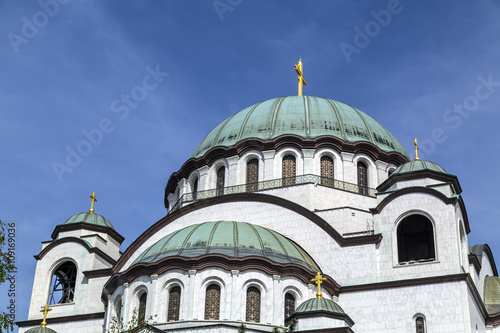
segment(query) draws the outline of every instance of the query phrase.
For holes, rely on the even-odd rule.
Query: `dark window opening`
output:
[[[357,174],[358,192],[361,194],[367,195],[368,193],[368,169],[365,163],[361,162],[357,162]]]
[[[259,322],[260,322],[260,300],[261,296],[260,291],[258,288],[254,287],[250,287],[247,289],[246,306],[246,321]]]
[[[334,165],[333,160],[331,157],[327,156],[322,156],[320,160],[321,178],[321,184],[326,186],[333,187],[334,185]]]
[[[52,277],[51,284],[52,288],[49,297],[49,304],[56,304],[71,303],[74,301],[74,297],[76,281],[77,270],[75,264],[71,262],[65,262],[58,267],[55,271]]]
[[[171,288],[169,292],[168,311],[167,321],[179,321],[180,304],[181,288],[178,286],[174,286],[176,287]]]
[[[192,190],[192,194],[193,200],[196,200],[197,199],[198,185],[199,180],[197,177],[193,182]]]
[[[225,176],[225,167],[223,166],[217,170],[216,190],[216,195],[222,195],[224,194]]]
[[[282,182],[283,186],[287,186],[292,185],[296,183],[296,161],[295,156],[290,155],[286,155],[288,156],[283,157],[282,164]]]
[[[416,333],[425,333],[424,323],[424,319],[422,317],[418,317],[416,320]]]
[[[220,288],[217,284],[213,284],[208,286],[206,291],[205,310],[205,320],[218,320],[220,311]]]
[[[248,192],[252,192],[258,190],[258,182],[259,164],[258,159],[255,158],[250,160],[247,163],[247,171],[246,178],[247,190]]]
[[[291,316],[295,311],[295,298],[292,294],[288,293],[286,294],[285,295],[285,300],[284,317],[286,323],[287,318]]]
[[[398,252],[398,259],[400,263],[403,263],[411,261],[429,261],[435,259],[435,253],[433,227],[431,222],[429,219],[422,215],[415,214],[407,217],[399,224],[397,230]]]
[[[140,296],[139,301],[138,322],[138,324],[140,324],[144,323],[145,319],[146,311],[147,293],[145,292]]]

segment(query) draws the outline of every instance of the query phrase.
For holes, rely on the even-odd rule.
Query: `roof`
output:
[[[489,314],[493,314],[500,313],[500,277],[496,276],[486,276],[484,283],[484,301],[486,309]]]
[[[288,96],[267,100],[241,110],[218,125],[209,133],[193,153],[192,158],[199,158],[214,147],[230,147],[245,139],[256,138],[263,140],[270,140],[285,135],[295,135],[308,139],[324,136],[333,136],[345,142],[351,143],[365,141],[373,144],[383,151],[388,152],[397,152],[409,159],[407,152],[398,140],[386,129],[372,117],[355,108],[343,103],[320,97],[304,96]]]
[[[217,221],[192,225],[172,233],[164,237],[147,249],[133,262],[132,266],[141,263],[148,264],[155,263],[165,258],[170,257],[196,258],[209,255],[221,255],[231,258],[237,258],[260,257],[279,264],[296,264],[312,272],[320,271],[313,259],[298,245],[284,236],[272,230],[245,222],[225,221]]]
[[[445,174],[449,174],[445,171],[446,170],[437,164],[429,161],[419,160],[415,160],[408,162],[398,167],[391,175],[392,176],[396,174],[399,174],[411,172],[415,172],[427,170],[441,173]]]
[[[34,327],[36,328],[32,328],[24,332],[27,333],[57,333],[57,332],[49,328],[45,327]]]
[[[298,319],[303,318],[307,318],[320,315],[345,321],[348,325],[352,327],[354,325],[354,321],[349,317],[337,303],[332,300],[324,298],[314,298],[304,301],[286,321],[289,322],[294,318]]]
[[[66,225],[80,223],[85,223],[87,224],[110,228],[114,230],[114,228],[110,221],[101,215],[100,214],[85,212],[83,213],[75,214],[63,223],[63,225]]]
[[[332,300],[321,297],[322,298],[315,298],[307,300],[300,305],[296,310],[295,313],[301,313],[322,312],[326,312],[338,314],[346,314],[343,310],[337,303]]]

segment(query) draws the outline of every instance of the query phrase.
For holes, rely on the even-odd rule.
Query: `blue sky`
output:
[[[229,116],[243,108],[267,99],[296,94],[297,79],[293,66],[302,56],[307,84],[303,94],[325,97],[347,103],[371,115],[392,132],[413,156],[413,140],[416,136],[422,144],[422,155],[459,177],[471,225],[469,244],[488,243],[500,261],[500,226],[496,209],[499,201],[499,174],[494,171],[500,162],[498,151],[500,144],[500,68],[498,62],[500,50],[500,3],[488,0],[446,1],[298,1],[294,0],[120,1],[45,0],[35,1],[5,0],[0,2],[0,135],[1,145],[0,182],[0,219],[17,224],[17,320],[26,320],[36,262],[32,257],[41,250],[41,241],[49,240],[54,227],[74,214],[89,210],[91,191],[97,191],[96,212],[108,218],[125,238],[122,251],[148,227],[167,213],[163,205],[164,187],[171,173],[179,169],[210,130]],[[79,149],[87,156],[66,161],[68,152]],[[98,127],[103,136],[95,135],[91,144],[84,133],[95,133]],[[0,290],[1,300],[7,299],[4,285]]]

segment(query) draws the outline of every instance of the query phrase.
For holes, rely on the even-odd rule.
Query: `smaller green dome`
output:
[[[158,262],[168,257],[197,258],[208,255],[221,255],[231,258],[243,259],[250,257],[260,257],[278,264],[296,264],[312,272],[320,271],[313,259],[299,246],[291,240],[272,230],[245,222],[225,221],[217,221],[192,225],[174,232],[164,237],[145,250],[132,264],[149,264]]]
[[[341,307],[337,303],[332,300],[324,298],[315,298],[304,301],[296,310],[294,314],[301,314],[317,312],[324,312],[328,313],[341,315],[345,315],[345,313]]]
[[[25,333],[57,333],[57,332],[49,328],[45,327],[35,327],[37,328],[32,328],[26,331]]]
[[[63,225],[66,225],[80,223],[84,223],[92,225],[110,228],[114,230],[113,226],[108,219],[99,214],[86,212],[87,213],[81,213],[74,215],[64,222]]]
[[[402,165],[397,168],[391,175],[392,176],[399,174],[414,172],[425,171],[431,171],[438,172],[444,174],[449,174],[441,166],[435,163],[429,161],[419,160],[413,160]]]

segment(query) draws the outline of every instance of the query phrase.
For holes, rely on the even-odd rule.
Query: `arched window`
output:
[[[286,319],[290,316],[295,312],[295,304],[296,306],[295,297],[290,293],[286,293],[285,296],[284,318],[286,323]]]
[[[75,287],[76,283],[77,270],[76,265],[72,262],[69,261],[62,264],[57,268],[53,274],[51,282],[51,289],[49,297],[49,304],[53,304],[72,303],[74,300]]]
[[[250,192],[256,191],[258,189],[258,185],[259,163],[258,159],[255,158],[248,160],[247,165],[246,181],[247,187],[247,191]]]
[[[422,215],[414,214],[403,219],[398,226],[397,230],[398,252],[398,259],[400,263],[411,261],[426,261],[435,259],[434,237],[432,224],[429,219]]]
[[[291,155],[285,155],[287,156],[283,157],[282,164],[282,178],[283,186],[292,185],[296,183],[296,178],[295,180],[296,172],[296,161],[295,156]]]
[[[119,323],[120,321],[121,323],[122,306],[122,301],[120,297],[117,301],[116,299],[114,306],[116,317]]]
[[[196,177],[193,182],[192,189],[192,194],[193,200],[195,200],[197,199],[198,185],[199,179],[200,178]]]
[[[321,184],[326,186],[333,187],[334,177],[334,165],[333,160],[331,157],[327,156],[322,156],[320,160],[321,178]]]
[[[147,294],[146,292],[143,292],[139,298],[139,304],[138,319],[138,323],[140,324],[144,323],[145,319],[146,312]]]
[[[222,195],[224,194],[225,176],[225,168],[226,167],[222,166],[217,170],[216,190],[217,195]]]
[[[208,286],[206,291],[205,310],[205,320],[218,320],[220,311],[220,288],[217,284],[213,284]]]
[[[357,175],[358,191],[359,193],[367,195],[368,193],[368,170],[366,164],[362,162],[358,162],[357,165]]]
[[[425,327],[424,318],[420,317],[417,317],[415,323],[416,321],[416,333],[425,333]]]
[[[246,306],[246,321],[259,322],[260,322],[260,306],[261,296],[260,291],[258,288],[254,287],[250,287],[247,289]]]
[[[180,304],[181,288],[178,286],[174,286],[176,287],[171,288],[169,292],[168,309],[167,321],[179,321]]]

